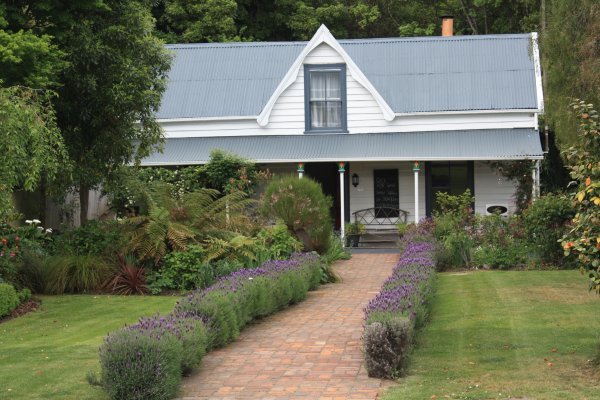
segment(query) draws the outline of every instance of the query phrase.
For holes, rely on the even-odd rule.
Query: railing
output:
[[[401,222],[406,224],[408,212],[399,208],[377,207],[365,209],[359,210],[353,213],[355,222],[364,224],[365,225],[395,225]]]

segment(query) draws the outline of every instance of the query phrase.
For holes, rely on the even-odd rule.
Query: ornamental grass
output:
[[[414,331],[422,326],[427,318],[429,301],[433,293],[433,284],[435,277],[435,245],[433,236],[424,228],[415,227],[404,235],[401,256],[391,275],[385,281],[378,295],[369,302],[365,309],[365,324],[364,339],[366,366],[370,377],[393,378],[402,374],[409,354],[412,348]]]
[[[140,319],[138,323],[123,328],[108,335],[100,349],[101,379],[100,383],[107,391],[111,399],[166,399],[174,397],[179,389],[182,374],[188,373],[198,365],[207,350],[223,346],[236,339],[241,329],[252,320],[271,314],[289,305],[303,300],[308,291],[317,288],[321,273],[321,261],[316,254],[299,254],[292,254],[291,259],[267,261],[257,268],[239,270],[224,277],[210,287],[192,292],[176,304],[171,314]]]

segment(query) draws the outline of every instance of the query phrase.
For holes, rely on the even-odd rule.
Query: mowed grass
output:
[[[0,399],[107,399],[102,390],[90,386],[85,379],[88,371],[99,371],[98,349],[107,333],[126,324],[136,322],[140,316],[153,315],[157,312],[166,313],[172,309],[178,297],[142,296],[111,296],[72,295],[68,296],[42,296],[42,307],[37,311],[0,324]]]
[[[600,376],[590,363],[600,339],[600,297],[587,291],[587,281],[576,271],[539,271],[517,272],[482,271],[466,273],[443,273],[438,275],[437,294],[432,307],[431,320],[420,334],[417,347],[412,355],[408,375],[386,393],[385,399],[530,399],[600,399]]]

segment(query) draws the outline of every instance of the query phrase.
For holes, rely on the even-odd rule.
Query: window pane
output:
[[[310,100],[326,100],[326,93],[327,81],[326,77],[323,72],[314,71],[310,73]]]
[[[326,122],[326,126],[330,128],[337,128],[341,127],[341,102],[335,102],[329,101],[331,102],[327,102]]]
[[[328,100],[337,100],[341,99],[340,77],[340,73],[338,71],[326,72],[326,85],[327,89],[326,96]]]
[[[465,165],[451,165],[450,188],[450,193],[454,195],[458,195],[463,194],[468,187],[467,166]]]
[[[327,110],[327,103],[323,101],[319,101],[315,102],[311,102],[311,127],[316,128],[320,128],[325,127],[326,116]]]
[[[432,187],[437,188],[443,188],[447,189],[450,184],[450,179],[449,168],[447,164],[432,164],[431,171],[431,181]]]

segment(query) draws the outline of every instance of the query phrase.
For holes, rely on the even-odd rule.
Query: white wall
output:
[[[351,220],[353,221],[352,213],[361,209],[374,207],[374,193],[373,170],[378,169],[398,169],[399,177],[399,208],[409,212],[408,222],[414,222],[414,177],[411,163],[403,162],[387,162],[377,163],[367,162],[363,163],[353,162],[350,166],[350,175],[355,173],[359,176],[360,184],[355,188],[350,184],[350,204]],[[486,205],[497,204],[506,205],[512,214],[515,210],[514,194],[517,187],[514,183],[505,179],[500,175],[485,162],[475,162],[474,169],[475,211],[481,214],[485,214]],[[425,174],[423,166],[419,174],[419,218],[425,218]]]
[[[507,206],[510,214],[514,213],[515,209],[515,204],[514,195],[516,188],[516,184],[503,178],[496,170],[491,168],[489,163],[481,162],[475,162],[474,169],[475,208],[476,213],[485,214],[486,210],[486,205],[498,204]]]
[[[386,121],[379,106],[369,91],[356,80],[347,68],[347,107],[348,129],[350,133],[406,132],[442,130],[508,128],[527,128],[536,126],[536,116],[531,113],[522,112],[458,114],[454,113],[398,116],[391,122]],[[301,66],[295,81],[283,92],[274,105],[267,126],[260,127],[255,118],[241,119],[161,122],[167,138],[174,137],[246,136],[263,135],[300,135],[304,133],[305,126],[304,111],[304,70]],[[310,52],[305,59],[304,64],[323,64],[344,63],[343,58],[328,45],[323,43]]]
[[[351,221],[354,221],[352,214],[358,210],[374,207],[374,186],[373,171],[376,169],[398,169],[399,185],[399,208],[408,212],[407,222],[414,222],[414,175],[412,169],[412,164],[407,162],[392,162],[370,163],[352,162],[350,165],[350,176],[355,173],[359,176],[360,183],[356,188],[350,185],[350,205]],[[423,168],[419,175],[419,214],[420,218],[425,218],[425,176]],[[376,228],[375,224],[372,228]]]

